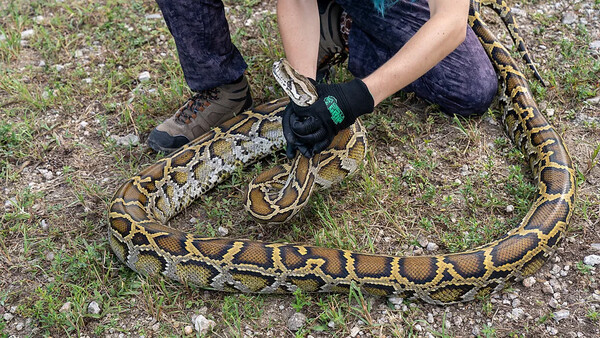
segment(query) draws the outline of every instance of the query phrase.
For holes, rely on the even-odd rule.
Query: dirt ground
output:
[[[126,179],[161,158],[144,145],[150,130],[190,96],[178,64],[175,46],[154,2],[117,0],[53,2],[20,0],[0,4],[0,208],[0,337],[79,336],[97,337],[205,335],[219,337],[286,336],[339,337],[472,337],[600,337],[600,288],[594,260],[600,253],[600,32],[600,1],[512,1],[514,15],[549,87],[542,87],[532,79],[531,85],[540,109],[564,139],[575,163],[579,185],[576,209],[566,237],[550,260],[531,278],[484,299],[443,307],[407,300],[351,295],[308,295],[272,296],[229,294],[202,290],[166,280],[140,277],[118,261],[107,244],[107,207],[113,193]],[[168,223],[172,226],[206,235],[303,243],[375,253],[398,255],[457,252],[490,242],[518,224],[531,205],[536,184],[522,156],[504,135],[496,105],[480,118],[460,119],[449,117],[411,95],[397,94],[364,120],[369,132],[369,158],[359,173],[330,190],[317,192],[307,207],[292,223],[281,227],[257,225],[244,213],[242,197],[246,184],[263,169],[284,160],[280,153],[243,171],[239,171]],[[263,102],[283,96],[268,72],[273,61],[284,55],[276,27],[275,1],[225,0],[233,40],[245,56],[255,102]],[[504,43],[511,44],[508,35],[492,11],[486,11],[486,20]],[[194,327],[200,317],[215,322],[211,329],[200,334]],[[338,69],[337,81],[350,78],[343,66]]]

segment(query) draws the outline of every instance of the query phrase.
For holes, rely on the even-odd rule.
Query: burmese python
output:
[[[270,293],[292,292],[299,288],[309,292],[347,292],[352,283],[372,294],[419,298],[427,302],[441,304],[470,300],[503,287],[507,281],[521,278],[536,271],[565,233],[572,213],[576,187],[572,162],[560,137],[539,111],[524,76],[518,69],[508,50],[494,37],[480,18],[479,5],[483,3],[495,9],[507,24],[519,50],[528,55],[505,1],[475,1],[471,3],[469,22],[496,67],[502,89],[500,102],[504,105],[503,121],[507,134],[526,156],[537,180],[537,195],[531,208],[519,226],[503,237],[487,245],[466,252],[436,256],[396,257],[355,253],[350,251],[299,245],[219,238],[204,238],[168,227],[164,225],[170,218],[237,168],[282,147],[284,143],[279,115],[287,101],[279,100],[241,114],[146,169],[126,182],[115,194],[109,206],[109,242],[117,257],[137,272],[152,275],[161,274],[184,283],[190,283],[217,290]],[[300,173],[289,176],[280,168],[263,177],[259,176],[253,183],[260,191],[249,194],[249,207],[271,215],[277,208],[287,218],[292,212],[286,208],[306,199],[315,177],[315,162],[329,156],[321,154],[319,159],[297,158],[292,166]],[[365,151],[364,131],[357,126],[336,140],[333,147],[343,148],[348,140],[358,149],[350,152],[359,163]],[[259,188],[268,176],[275,179],[274,185],[282,187],[285,193],[273,193]],[[344,159],[334,159],[322,166],[321,170],[338,172]],[[272,198],[271,202],[258,202],[262,198]]]

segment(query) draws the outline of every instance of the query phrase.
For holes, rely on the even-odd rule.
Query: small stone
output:
[[[204,334],[208,332],[217,325],[216,324],[213,320],[208,319],[202,315],[199,315],[193,319],[194,326],[195,330],[201,334]]]
[[[420,246],[424,248],[429,244],[429,242],[426,237],[419,236],[417,240]]]
[[[554,115],[555,113],[555,109],[548,108],[546,111],[547,116],[550,117]]]
[[[155,332],[159,331],[160,327],[160,323],[156,323],[152,326],[152,330]]]
[[[561,310],[553,313],[554,319],[558,322],[563,319],[565,319],[569,317],[570,315],[570,311],[568,310]]]
[[[399,297],[388,297],[388,301],[394,305],[401,305],[403,302],[403,298]]]
[[[185,326],[184,330],[184,334],[187,335],[192,335],[193,333],[193,327],[189,325],[187,326]]]
[[[420,324],[416,324],[414,327],[415,330],[419,332],[421,332],[423,329],[421,325]]]
[[[506,210],[506,212],[511,213],[514,211],[514,206],[512,205],[507,205]]]
[[[555,327],[548,326],[547,328],[547,332],[551,335],[553,336],[558,334],[558,329],[554,328]]]
[[[548,304],[551,308],[556,309],[560,306],[559,305],[557,301],[554,297],[552,297],[549,302]]]
[[[591,249],[598,251],[600,251],[600,243],[593,243],[589,246],[591,246]]]
[[[555,275],[559,274],[562,269],[558,264],[554,264],[552,267],[551,272],[554,276]]]
[[[149,20],[161,19],[162,17],[162,15],[157,13],[152,13],[154,14],[147,14],[146,13],[145,18]]]
[[[82,80],[84,81],[83,82],[87,84],[90,84],[94,81],[90,78],[86,78]]]
[[[219,225],[218,230],[217,230],[221,237],[222,236],[227,236],[228,234],[228,229],[224,227],[220,226]]]
[[[584,261],[583,259],[584,264],[588,265],[593,266],[600,264],[600,256],[598,255],[591,255],[584,257]]]
[[[34,16],[34,20],[37,24],[41,24],[44,20],[44,17],[40,15],[39,15],[35,17]]]
[[[288,320],[287,327],[292,331],[298,331],[305,324],[306,320],[307,319],[305,315],[299,312],[295,312]]]
[[[60,71],[64,70],[65,66],[60,64],[58,64],[53,67],[55,68],[57,72],[62,72]]]
[[[439,247],[436,243],[430,242],[429,242],[426,247],[426,250],[429,251],[435,251],[439,249]]]
[[[327,325],[329,326],[327,327],[334,328],[335,328],[335,322],[333,321],[329,321]]]
[[[553,294],[554,292],[553,288],[552,287],[548,281],[546,281],[545,283],[544,281],[542,288],[542,292],[546,294]]]
[[[512,305],[513,308],[516,308],[520,306],[521,301],[518,298],[513,300],[511,305]]]
[[[427,322],[431,324],[435,323],[434,322],[434,318],[432,313],[428,313],[427,318]]]
[[[0,33],[0,41],[5,41],[6,40],[6,36],[4,34]]]
[[[21,34],[21,39],[25,39],[24,40],[31,38],[35,33],[36,32],[32,29],[27,29],[29,30],[22,31]]]
[[[566,25],[568,25],[572,24],[576,22],[578,18],[574,12],[569,11],[563,14],[562,23]]]
[[[596,96],[596,97],[585,100],[584,103],[591,104],[596,104],[600,103],[600,96]]]
[[[38,62],[38,67],[44,67],[46,66],[46,62],[44,60],[40,60],[39,64]]]
[[[531,276],[526,278],[525,278],[522,283],[526,288],[530,288],[532,286],[536,283],[536,281],[535,277]]]
[[[83,57],[84,53],[83,54],[83,50],[79,49],[75,51],[74,56],[75,58],[79,58]]]
[[[101,310],[100,306],[99,305],[96,301],[93,301],[89,303],[88,308],[88,313],[93,314],[100,314]]]
[[[360,328],[355,326],[355,327],[352,328],[350,332],[350,336],[352,337],[356,337],[358,334],[360,330]]]
[[[3,316],[4,321],[7,322],[8,322],[14,318],[14,315],[10,313],[5,313]]]
[[[54,175],[52,171],[44,169],[38,169],[38,172],[43,176],[45,180],[49,180],[53,179]]]
[[[89,123],[85,121],[81,121],[79,124],[80,128],[84,128],[88,126]]]
[[[150,73],[147,71],[142,71],[138,76],[138,80],[141,82],[146,82],[150,80],[151,78]]]
[[[516,321],[518,320],[523,316],[525,312],[523,308],[514,308],[511,313],[512,315],[512,319]]]
[[[45,255],[45,259],[50,262],[53,261],[55,256],[53,252],[49,252]]]
[[[23,330],[23,329],[25,325],[23,322],[19,322],[18,324],[17,322],[16,328],[15,326],[16,331],[20,331]]]
[[[49,227],[45,219],[42,219],[41,223],[40,221],[40,226],[42,230],[47,231]]]
[[[121,137],[115,135],[111,135],[111,138],[118,144],[116,145],[129,146],[137,146],[139,143],[139,137],[133,134],[129,134]]]
[[[478,326],[475,326],[474,328],[473,326],[472,333],[475,337],[479,337],[480,333],[480,330]]]
[[[72,306],[71,302],[65,302],[61,307],[59,310],[60,313],[65,313],[70,311]]]
[[[594,40],[596,41],[592,41],[589,46],[590,46],[591,49],[600,49],[600,40]]]

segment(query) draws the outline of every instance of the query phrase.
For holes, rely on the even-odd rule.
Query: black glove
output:
[[[283,113],[282,117],[282,121],[283,133],[287,143],[286,150],[286,156],[291,159],[295,157],[296,153],[296,150],[298,150],[305,155],[309,153],[308,148],[304,145],[298,142],[293,132],[290,124],[294,110],[293,104],[291,101],[286,107]]]
[[[327,148],[337,133],[353,124],[359,116],[374,111],[374,100],[367,87],[362,80],[356,78],[350,82],[339,84],[321,84],[316,86],[319,99],[309,107],[301,107],[292,103],[293,110],[284,112],[284,134],[288,142],[288,157],[290,153],[289,145],[291,140],[294,147],[299,150],[307,157],[311,157]]]

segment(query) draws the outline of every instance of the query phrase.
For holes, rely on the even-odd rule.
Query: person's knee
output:
[[[485,113],[491,104],[497,92],[498,86],[497,78],[494,72],[492,76],[486,76],[482,78],[474,79],[464,90],[460,98],[447,106],[442,108],[445,112],[462,116],[467,117],[467,116],[478,115]]]

